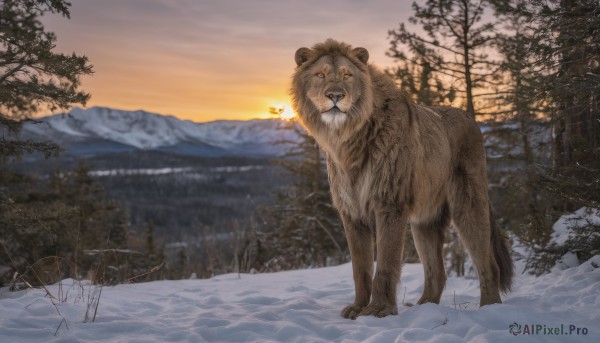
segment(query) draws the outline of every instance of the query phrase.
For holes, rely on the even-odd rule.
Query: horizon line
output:
[[[246,119],[217,119],[205,121],[200,121],[192,119],[183,118],[179,116],[172,114],[168,114],[155,112],[146,110],[141,108],[133,110],[123,109],[100,105],[95,105],[91,106],[74,106],[69,109],[70,110],[41,115],[41,116],[37,118],[45,118],[53,116],[62,115],[68,115],[71,111],[76,110],[86,111],[94,109],[105,109],[114,111],[127,112],[143,112],[149,114],[156,115],[164,117],[171,117],[183,121],[187,121],[195,123],[210,123],[223,121],[238,122],[242,122],[260,120],[283,120],[283,119],[274,115],[271,117],[254,117]]]

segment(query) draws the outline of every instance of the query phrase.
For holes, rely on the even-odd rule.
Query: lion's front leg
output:
[[[379,317],[384,317],[388,315],[394,315],[398,313],[396,297],[396,287],[399,280],[406,227],[406,220],[402,214],[396,209],[383,209],[376,212],[376,222],[377,256],[377,269],[374,277],[371,302],[361,311],[359,315],[373,315]]]
[[[341,317],[355,319],[368,304],[371,296],[373,268],[373,244],[371,231],[367,228],[352,222],[349,218],[342,216],[347,240],[349,245],[351,255],[354,281],[355,287],[355,298],[354,303],[347,306],[341,311]]]

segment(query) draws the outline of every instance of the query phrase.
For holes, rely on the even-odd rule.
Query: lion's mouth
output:
[[[345,114],[345,112],[341,111],[335,104],[332,108],[327,111],[323,112],[323,114],[327,114],[336,116],[339,115]]]
[[[341,110],[336,106],[334,106],[327,111],[321,113],[321,117],[322,121],[326,123],[329,126],[333,128],[338,128],[346,121],[347,117],[346,113]]]

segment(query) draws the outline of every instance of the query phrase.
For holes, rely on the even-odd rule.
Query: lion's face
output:
[[[351,50],[349,48],[343,53],[336,51],[320,55],[317,51],[306,48],[302,48],[297,51],[295,58],[299,67],[295,76],[293,92],[296,99],[297,110],[305,124],[324,125],[332,129],[339,129],[352,119],[358,119],[366,113],[365,108],[371,107],[372,99],[370,92],[370,79],[367,66],[368,52],[362,48],[358,48]]]
[[[336,58],[329,56],[323,56],[306,71],[310,75],[309,86],[306,93],[307,96],[320,113],[321,120],[328,125],[336,128],[345,122],[354,103],[361,95],[361,88],[359,79],[356,77],[360,72],[353,63],[349,61],[346,57],[340,56]]]

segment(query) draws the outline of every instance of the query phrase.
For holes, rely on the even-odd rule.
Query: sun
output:
[[[286,121],[290,121],[296,118],[297,116],[296,114],[289,103],[283,103],[279,102],[281,103],[275,103],[273,104],[269,107],[269,111],[271,114],[279,116],[279,118]]]

